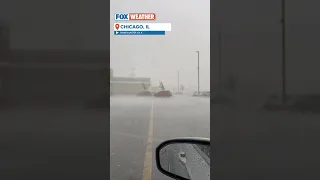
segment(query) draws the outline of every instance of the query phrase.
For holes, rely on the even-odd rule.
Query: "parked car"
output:
[[[172,93],[171,92],[167,90],[162,90],[164,91],[160,91],[154,94],[155,97],[171,97],[172,95]]]

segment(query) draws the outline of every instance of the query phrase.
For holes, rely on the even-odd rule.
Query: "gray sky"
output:
[[[180,69],[181,83],[186,86],[197,86],[197,59],[195,51],[200,49],[201,71],[201,87],[209,89],[209,65],[212,64],[213,84],[217,83],[217,53],[217,33],[210,34],[214,41],[211,45],[213,50],[211,63],[209,59],[209,32],[210,28],[209,17],[209,0],[194,1],[189,0],[137,1],[112,0],[111,5],[111,22],[113,22],[113,12],[152,12],[157,13],[157,22],[172,22],[172,31],[166,36],[120,36],[114,37],[111,31],[111,66],[117,76],[128,76],[132,68],[136,69],[136,76],[151,77],[156,84],[161,79],[166,84],[177,84],[177,70]],[[217,12],[213,23],[217,24],[217,18],[223,35],[223,74],[225,75],[230,72],[235,73],[240,83],[255,86],[259,83],[264,84],[272,91],[280,91],[281,77],[281,26],[280,22],[281,12],[281,1],[271,0],[258,1],[254,0],[223,0],[221,1],[212,1],[214,9],[211,10]],[[10,25],[11,43],[11,48],[34,49],[97,49],[104,50],[108,49],[107,29],[113,30],[113,26],[105,22],[107,1],[101,0],[92,1],[82,0],[73,0],[67,1],[59,0],[51,1],[31,0],[27,2],[23,0],[1,0],[0,5],[0,18],[6,21]],[[287,70],[288,90],[305,92],[308,88],[312,93],[320,90],[318,79],[319,75],[318,66],[320,54],[319,48],[320,12],[316,1],[307,0],[303,1],[287,1]],[[213,26],[213,32],[218,30]]]
[[[115,76],[129,76],[133,67],[135,70],[135,75],[141,77],[150,77],[156,86],[161,79],[167,87],[172,84],[176,86],[177,82],[177,71],[180,70],[180,82],[187,88],[197,88],[197,56],[196,51],[200,50],[200,86],[202,90],[209,90],[210,86],[210,4],[209,0],[196,1],[192,0],[175,0],[153,1],[141,0],[137,1],[117,0],[111,0],[111,23],[114,22],[114,13],[147,12],[156,13],[157,18],[156,22],[163,23],[172,23],[172,31],[165,36],[113,36],[113,23],[110,27],[111,31],[111,56],[110,67],[114,69]]]

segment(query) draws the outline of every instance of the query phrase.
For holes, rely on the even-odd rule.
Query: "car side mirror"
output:
[[[156,149],[156,161],[157,167],[159,171],[168,176],[174,179],[183,180],[210,180],[210,140],[201,138],[180,138],[168,140],[160,144]]]

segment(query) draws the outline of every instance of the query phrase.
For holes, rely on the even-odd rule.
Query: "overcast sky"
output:
[[[160,79],[167,85],[177,85],[177,71],[180,70],[180,82],[187,87],[197,88],[197,56],[196,51],[200,50],[200,87],[204,90],[209,90],[210,86],[210,4],[210,0],[203,0],[199,1],[189,0],[171,0],[153,1],[141,0],[137,1],[119,0],[111,0],[111,22],[114,22],[114,13],[145,12],[156,13],[157,18],[156,22],[163,23],[172,23],[172,31],[163,36],[113,36],[113,25],[111,25],[111,58],[110,65],[114,70],[114,76],[129,76],[133,68],[135,68],[135,73],[137,77],[150,77],[154,85],[158,85]]]
[[[210,84],[209,73],[213,73],[212,80],[213,84],[217,82],[217,54],[217,28],[213,25],[213,34],[210,35],[209,0],[168,0],[156,1],[138,0],[134,1],[124,0],[111,0],[111,23],[115,12],[149,12],[157,14],[157,22],[172,23],[172,31],[165,36],[113,36],[113,24],[105,23],[107,2],[103,0],[90,1],[86,0],[73,0],[65,1],[61,0],[49,1],[33,0],[29,2],[22,0],[1,0],[0,5],[0,18],[10,25],[11,48],[34,49],[95,49],[108,50],[107,28],[111,29],[111,66],[114,70],[116,76],[128,76],[135,67],[136,76],[150,77],[156,85],[160,79],[167,85],[177,85],[177,70],[180,69],[181,83],[192,88],[197,87],[197,55],[195,51],[200,50],[200,88],[208,89]],[[225,76],[230,72],[236,74],[239,83],[256,85],[258,83],[281,90],[273,84],[281,84],[281,1],[277,0],[265,0],[261,1],[251,0],[222,0],[212,1],[215,13],[214,25],[218,23],[223,36],[222,71]],[[319,33],[320,29],[318,5],[318,1],[307,0],[303,1],[287,1],[287,71],[288,89],[303,91],[310,89],[315,92],[320,90],[318,65],[320,56],[319,46],[320,38]],[[213,37],[212,49],[213,53],[209,55],[209,37]],[[211,63],[213,68],[209,71]],[[212,61],[208,60],[211,55]]]

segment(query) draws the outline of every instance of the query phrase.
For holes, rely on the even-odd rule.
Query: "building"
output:
[[[136,94],[141,91],[144,90],[144,86],[147,88],[145,89],[150,89],[151,83],[151,82],[150,78],[136,77],[116,77],[113,75],[113,71],[114,70],[110,69],[110,92],[112,95],[121,94]]]

